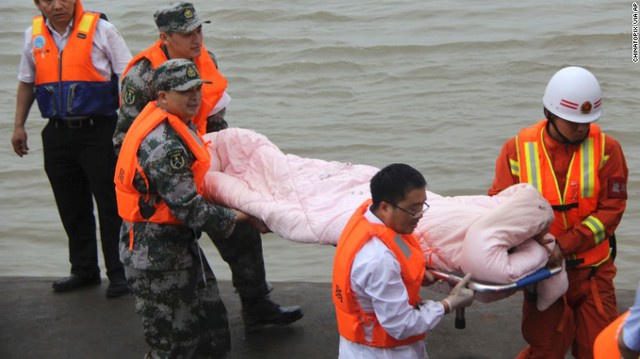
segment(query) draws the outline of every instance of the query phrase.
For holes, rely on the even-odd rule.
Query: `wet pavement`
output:
[[[54,293],[51,288],[52,278],[34,277],[0,277],[0,359],[61,358],[123,359],[144,357],[146,350],[140,319],[134,311],[133,301],[130,295],[113,299],[105,298],[106,281],[100,286],[83,289],[67,293]],[[222,281],[218,284],[228,311],[232,340],[231,358],[296,358],[309,359],[337,357],[338,337],[329,283],[285,282],[271,283],[275,289],[271,295],[272,299],[282,305],[302,305],[304,318],[288,327],[276,327],[245,335],[240,312],[240,302],[229,281]],[[488,304],[476,302],[466,310],[466,330],[454,329],[454,315],[447,315],[434,331],[427,335],[427,351],[432,359],[478,359],[513,358],[525,345],[520,333],[520,312],[521,294],[517,293],[509,298]],[[635,292],[630,290],[620,290],[618,294],[619,307],[622,312],[632,304]],[[423,297],[439,299],[442,295],[423,289]]]

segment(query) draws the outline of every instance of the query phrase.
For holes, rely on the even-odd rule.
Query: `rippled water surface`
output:
[[[233,126],[251,128],[264,134],[284,151],[306,157],[383,166],[392,162],[407,162],[425,173],[431,191],[445,195],[484,194],[492,181],[494,161],[503,142],[522,128],[542,118],[541,98],[548,79],[560,68],[569,65],[585,66],[597,74],[604,92],[602,128],[622,143],[630,170],[628,209],[617,233],[619,245],[617,286],[634,290],[640,276],[636,266],[640,259],[640,207],[639,198],[640,138],[639,97],[640,65],[631,61],[631,2],[591,1],[520,1],[516,2],[402,1],[246,1],[223,2],[193,1],[200,16],[213,22],[203,27],[206,47],[216,52],[221,70],[230,81],[229,92],[233,99],[226,116]],[[13,154],[10,143],[15,107],[16,76],[24,32],[36,11],[31,1],[5,0],[0,5],[0,162],[0,275],[65,275],[68,271],[66,240],[43,168],[42,149],[39,133],[45,122],[34,107],[28,122],[30,154],[22,159]],[[330,281],[334,247],[293,243],[268,234],[264,239],[268,276],[272,280]],[[161,3],[154,1],[86,1],[86,9],[105,12],[120,30],[133,54],[149,46],[158,37],[152,14]],[[213,245],[206,239],[202,242],[219,278],[230,279],[228,268],[219,258]]]

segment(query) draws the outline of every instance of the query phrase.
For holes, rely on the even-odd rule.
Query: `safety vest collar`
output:
[[[197,126],[199,134],[202,135],[206,133],[206,121],[209,114],[222,97],[227,87],[228,82],[224,76],[217,70],[217,66],[204,46],[202,45],[200,56],[191,60],[195,63],[201,78],[213,82],[209,84],[202,85],[202,102],[198,114],[194,117],[193,121]],[[153,70],[169,59],[164,51],[162,40],[158,40],[150,47],[136,55],[129,63],[123,73],[123,78],[132,66],[142,59],[146,59],[150,62]]]
[[[595,217],[590,215],[596,208],[601,185],[599,179],[599,172],[604,160],[605,136],[597,125],[591,123],[588,137],[577,147],[577,150],[573,153],[567,173],[564,187],[561,191],[544,139],[550,140],[550,135],[546,131],[547,120],[543,120],[530,127],[522,130],[516,137],[517,159],[510,162],[512,175],[518,176],[521,183],[529,183],[538,189],[554,210],[555,218],[550,230],[551,234],[557,236],[575,224],[580,222],[592,230],[594,234],[594,248],[585,252],[567,256],[580,267],[600,264],[610,257],[609,242],[606,236],[604,225]]]
[[[592,124],[589,135],[572,155],[564,188],[560,189],[545,143],[545,129],[546,119],[531,127],[523,130],[517,135],[516,140],[518,155],[517,163],[511,163],[512,173],[518,176],[521,183],[529,183],[538,189],[557,212],[570,212],[573,208],[577,208],[577,213],[584,215],[592,212],[595,208],[600,187],[598,175],[603,160],[604,146],[604,136],[597,125]]]
[[[136,174],[140,175],[147,183],[147,188],[149,188],[147,177],[139,163],[137,154],[140,145],[146,136],[164,120],[171,126],[193,154],[196,159],[191,166],[194,176],[194,180],[198,193],[202,194],[204,190],[204,180],[210,164],[210,155],[202,140],[194,133],[188,127],[182,120],[157,106],[157,102],[153,101],[148,104],[136,119],[128,131],[123,143],[116,167],[114,180],[116,187],[116,195],[118,203],[118,211],[123,220],[130,222],[149,222],[169,224],[182,224],[182,222],[174,216],[164,201],[155,194],[148,193],[140,193],[135,187],[133,183]]]
[[[115,116],[118,105],[118,81],[116,75],[106,78],[97,71],[92,60],[93,40],[100,17],[100,13],[84,12],[81,5],[76,8],[73,26],[63,51],[59,50],[42,16],[35,16],[32,22],[32,46],[35,68],[34,95],[43,118],[103,117]]]
[[[76,0],[73,18],[70,21],[66,28],[64,33],[59,35],[64,35],[68,32],[73,30],[74,24],[78,24],[85,13],[84,8],[80,0]],[[42,26],[43,24],[51,29],[55,30],[49,19],[41,15],[36,17],[40,19],[40,23],[38,25]],[[41,26],[40,30],[44,29]]]

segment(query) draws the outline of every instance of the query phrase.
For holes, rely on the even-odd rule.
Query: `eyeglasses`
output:
[[[416,212],[410,211],[406,209],[396,205],[397,204],[390,203],[393,207],[399,209],[404,212],[408,214],[412,217],[414,218],[418,218],[426,212],[430,207],[428,203],[424,201],[423,206],[424,207],[420,210]]]

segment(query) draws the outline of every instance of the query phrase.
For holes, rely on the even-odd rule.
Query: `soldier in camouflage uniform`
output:
[[[136,117],[148,102],[157,99],[157,94],[152,82],[153,70],[161,62],[171,58],[185,58],[194,60],[203,78],[213,80],[213,85],[203,85],[203,101],[211,100],[210,110],[201,109],[194,119],[200,129],[204,129],[206,123],[206,133],[226,128],[228,124],[224,121],[225,107],[229,100],[226,90],[226,79],[217,72],[217,65],[214,55],[205,49],[202,43],[202,23],[210,23],[198,17],[192,4],[181,2],[160,8],[153,16],[160,33],[160,40],[133,59],[123,75],[122,88],[122,104],[120,109],[118,122],[114,136],[114,146],[118,154],[123,138]],[[210,238],[231,270],[233,284],[240,297],[242,304],[242,315],[247,331],[257,330],[266,325],[286,325],[303,317],[300,306],[282,307],[270,300],[269,293],[272,289],[266,280],[266,275],[260,233],[247,223],[239,223],[228,239],[207,231]],[[206,91],[215,86],[217,90]]]
[[[217,73],[218,64],[214,54],[203,47],[202,24],[211,22],[200,19],[191,3],[179,2],[162,7],[155,12],[154,18],[160,33],[160,40],[150,47],[134,57],[122,75],[122,101],[117,125],[113,138],[114,146],[118,154],[125,135],[134,120],[147,103],[157,98],[157,93],[153,86],[152,78],[154,69],[163,61],[173,58],[182,58],[194,60],[201,57],[212,61]],[[218,101],[204,119],[208,124],[206,132],[213,132],[225,129],[228,125],[224,118],[226,111],[226,106],[230,101],[230,97],[226,91],[226,79],[218,73],[220,90],[216,99]],[[199,67],[202,77],[207,78]],[[155,65],[150,57],[154,60],[158,59]],[[161,51],[162,55],[155,54]],[[196,117],[195,121],[201,120]]]
[[[203,163],[202,173],[206,173],[209,158],[206,148],[196,134],[195,126],[189,119],[197,112],[201,98],[200,88],[205,81],[200,79],[194,63],[188,60],[178,59],[165,62],[155,72],[153,81],[159,92],[157,102],[151,102],[132,127],[125,139],[117,166],[115,179],[119,211],[124,220],[120,237],[120,256],[134,297],[136,310],[142,317],[145,337],[150,348],[147,358],[224,358],[230,349],[230,339],[226,310],[218,291],[216,279],[197,242],[201,230],[214,233],[221,238],[227,238],[240,220],[267,230],[262,222],[241,212],[207,202],[197,190],[203,179],[203,174],[199,178],[194,162]],[[168,209],[164,217],[160,217],[164,203]],[[138,163],[145,177],[135,168]],[[169,113],[175,115],[173,124]],[[139,213],[138,218],[128,213]]]

